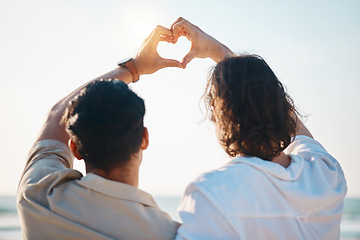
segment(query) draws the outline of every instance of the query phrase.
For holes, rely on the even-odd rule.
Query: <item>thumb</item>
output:
[[[160,65],[162,65],[159,67],[163,68],[170,67],[176,67],[181,68],[182,66],[182,65],[179,61],[171,59],[161,59]]]
[[[181,64],[184,69],[188,63],[193,59],[196,57],[194,52],[192,51],[190,51],[183,59]]]

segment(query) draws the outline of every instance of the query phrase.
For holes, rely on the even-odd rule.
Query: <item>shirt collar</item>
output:
[[[286,168],[285,168],[279,164],[270,161],[266,161],[256,157],[237,157],[231,160],[228,164],[241,163],[246,164],[252,166],[260,171],[273,176],[282,180],[289,181],[293,181],[297,179],[300,175],[302,171],[304,164],[304,160],[302,157],[290,154],[289,155],[291,158],[291,164]]]
[[[88,174],[79,180],[76,180],[78,184],[84,187],[101,193],[107,195],[111,196],[115,198],[137,202],[152,207],[159,208],[151,195],[143,191],[136,187],[126,184],[106,179],[92,173],[88,173]]]

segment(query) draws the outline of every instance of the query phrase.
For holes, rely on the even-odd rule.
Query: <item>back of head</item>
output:
[[[131,155],[137,153],[140,149],[144,129],[143,122],[145,111],[144,101],[133,92],[124,82],[117,80],[99,80],[90,84],[84,89],[71,101],[65,114],[64,119],[68,133],[77,146],[79,152],[86,164],[90,164],[91,167],[100,169],[107,171],[113,167],[127,162],[131,157]]]
[[[296,110],[291,99],[286,93],[283,86],[268,65],[260,56],[254,55],[243,55],[232,57],[219,62],[211,73],[206,91],[206,104],[212,115],[212,119],[216,124],[218,131],[218,136],[220,143],[228,154],[233,157],[238,155],[253,156],[259,157],[265,160],[269,160],[278,155],[289,145],[291,138],[295,133],[296,124],[291,115]]]

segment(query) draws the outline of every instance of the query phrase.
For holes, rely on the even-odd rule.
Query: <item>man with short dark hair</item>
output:
[[[17,198],[18,210],[20,216],[23,239],[173,239],[179,224],[175,222],[164,212],[160,210],[151,195],[138,189],[138,177],[143,151],[147,148],[149,140],[147,130],[143,125],[145,110],[144,101],[128,88],[127,84],[138,80],[140,75],[153,73],[164,67],[182,67],[178,61],[161,58],[155,50],[159,41],[171,41],[173,35],[169,29],[158,26],[145,41],[142,48],[136,57],[119,63],[119,67],[84,85],[60,101],[52,108],[36,142],[31,149],[25,169],[19,185]],[[74,156],[85,161],[87,174],[84,178],[81,173],[72,169]]]

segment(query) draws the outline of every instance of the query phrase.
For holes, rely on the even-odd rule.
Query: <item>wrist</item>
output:
[[[127,58],[118,62],[118,66],[128,69],[126,70],[131,74],[132,78],[132,82],[137,82],[139,79],[139,74],[138,69],[135,62],[133,58]]]
[[[140,60],[138,56],[136,57],[134,57],[133,60],[134,64],[136,65],[139,76],[139,77],[144,74],[143,71],[143,67],[141,59]]]
[[[223,60],[227,57],[229,57],[233,55],[233,52],[228,48],[224,45],[219,42],[215,49],[214,54],[211,58],[212,59],[217,63]]]

